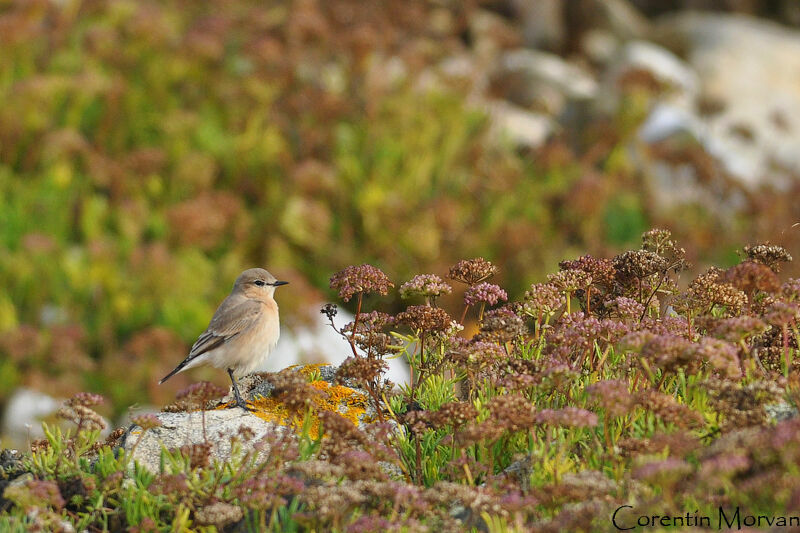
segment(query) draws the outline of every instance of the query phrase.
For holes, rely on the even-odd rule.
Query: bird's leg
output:
[[[246,402],[241,396],[237,383],[234,377],[232,368],[228,368],[227,371],[231,379],[234,393],[234,405],[240,407],[246,411],[251,412],[255,410],[248,406]]]

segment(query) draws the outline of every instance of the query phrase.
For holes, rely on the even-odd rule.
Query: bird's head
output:
[[[270,273],[266,270],[261,268],[253,268],[244,271],[237,279],[234,285],[234,292],[238,291],[248,298],[260,300],[273,297],[276,287],[287,284],[288,282],[278,280]]]

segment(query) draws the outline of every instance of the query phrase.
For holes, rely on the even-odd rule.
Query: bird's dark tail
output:
[[[161,384],[168,380],[171,377],[179,372],[186,366],[189,361],[190,360],[185,360],[182,362],[174,369],[159,381],[158,383]]]

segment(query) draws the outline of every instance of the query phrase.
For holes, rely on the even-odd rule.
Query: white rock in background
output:
[[[27,388],[19,388],[9,397],[3,416],[2,428],[0,432],[4,439],[3,446],[20,448],[25,446],[31,441],[45,437],[42,427],[43,419],[53,416],[63,402],[46,394]],[[110,423],[105,419],[106,427],[101,434],[105,437],[110,431]],[[70,422],[59,421],[64,428],[75,426]]]
[[[337,366],[353,353],[350,346],[342,337],[333,330],[327,322],[327,318],[318,311],[323,305],[319,304],[315,306],[310,306],[308,312],[312,326],[302,326],[292,330],[282,326],[279,343],[268,359],[266,366],[258,370],[276,372],[292,365],[306,364],[327,363]],[[407,365],[401,358],[387,359],[389,367],[386,377],[397,384],[408,383],[410,377]],[[340,308],[334,322],[339,329],[354,319],[353,315]]]
[[[662,47],[646,41],[630,41],[621,47],[611,74],[616,81],[622,73],[635,69],[641,69],[646,70],[653,74],[658,80],[668,84],[685,94],[696,95],[700,84],[698,76],[690,66],[668,50]]]
[[[800,172],[800,50],[800,33],[776,24],[743,16],[693,13],[685,13],[659,21],[656,36],[659,42],[685,56],[688,63],[697,74],[700,84],[700,94],[721,104],[721,111],[705,116],[698,116],[694,105],[685,104],[683,110],[697,116],[697,121],[688,121],[675,131],[691,131],[710,153],[720,160],[726,170],[746,185],[756,186],[762,183],[780,184],[793,173]]]
[[[594,97],[598,87],[597,83],[591,75],[578,66],[571,63],[554,54],[527,49],[517,49],[505,53],[500,57],[496,79],[498,83],[509,83],[523,87],[530,94],[526,97],[532,100],[536,98],[537,93],[543,90],[554,90],[567,99],[590,99]]]
[[[496,136],[506,137],[518,146],[525,148],[535,148],[544,144],[554,131],[555,126],[553,120],[548,116],[530,111],[503,101],[496,101],[486,104],[485,108],[492,121],[492,127]]]
[[[31,440],[45,437],[41,425],[42,419],[54,414],[60,404],[58,400],[40,392],[25,388],[18,388],[10,397],[7,403],[3,417],[2,434],[7,438],[17,447]]]

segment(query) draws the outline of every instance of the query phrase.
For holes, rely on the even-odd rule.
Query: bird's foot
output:
[[[247,403],[238,392],[238,388],[234,390],[234,401],[229,404],[229,408],[239,407],[248,412],[255,412],[256,410]]]
[[[245,401],[241,399],[236,399],[233,401],[228,403],[226,408],[234,408],[239,407],[248,412],[256,412],[256,409],[252,407]]]

